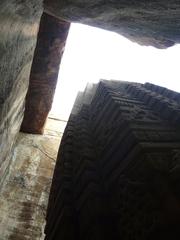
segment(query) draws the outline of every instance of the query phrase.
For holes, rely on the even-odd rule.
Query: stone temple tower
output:
[[[46,240],[60,239],[67,240],[71,239],[86,240],[116,240],[180,239],[180,109],[180,94],[149,83],[143,84],[120,81],[110,81],[102,80],[97,84],[88,85],[84,93],[79,93],[67,125],[60,147],[52,184],[47,215]]]

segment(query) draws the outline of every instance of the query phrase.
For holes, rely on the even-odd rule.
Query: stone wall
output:
[[[33,57],[39,25],[39,21],[42,13],[42,0],[23,0],[25,1],[17,0],[1,0],[0,5],[0,154],[0,182],[2,183],[5,176],[8,170],[8,166],[10,165],[10,152],[17,134],[19,130],[23,115],[24,105],[24,100],[28,87],[29,75]]]
[[[0,190],[0,240],[44,240],[43,234],[43,230],[45,223],[45,217],[49,193],[52,177],[54,166],[60,140],[66,123],[58,120],[48,119],[45,129],[44,135],[38,135],[19,133],[15,145],[13,152],[13,159],[11,165],[10,174]]]

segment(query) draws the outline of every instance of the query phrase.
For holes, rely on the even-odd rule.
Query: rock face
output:
[[[150,45],[159,48],[166,48],[180,42],[180,2],[176,0],[167,1],[167,0],[128,0],[110,0],[106,1],[102,0],[67,0],[45,0],[45,11],[53,15],[69,21],[82,23],[114,31],[142,45]]]
[[[34,51],[35,47],[40,17],[42,13],[42,0],[23,1],[11,0],[1,0],[0,3],[0,183],[2,182],[7,171],[10,163],[9,157],[14,140],[22,122],[24,106],[24,99],[27,91],[30,71]]]
[[[52,119],[48,119],[45,129],[45,133],[43,136],[39,136],[30,134],[19,133],[18,136],[13,153],[13,158],[11,166],[10,176],[0,191],[1,198],[0,199],[0,240],[37,240],[44,239],[43,234],[43,230],[45,223],[45,217],[49,193],[53,172],[59,144],[64,127],[65,122],[56,121]]]
[[[179,124],[180,120],[180,94],[174,92],[164,88],[147,83],[143,84],[103,80],[97,85],[88,86],[84,93],[79,94],[61,142],[52,183],[47,216],[46,239],[76,239],[81,240],[85,239],[92,240],[97,239],[101,240],[118,239],[148,240],[153,239],[169,239],[176,240],[180,239],[180,231],[179,227],[180,219],[180,136]]]
[[[33,62],[30,77],[30,82],[26,100],[25,110],[23,122],[21,127],[21,131],[31,133],[42,134],[43,132],[46,119],[51,108],[55,91],[58,77],[59,69],[60,62],[64,51],[66,40],[68,33],[70,24],[69,23],[55,18],[44,13],[41,19],[41,21],[38,35],[38,39]]]

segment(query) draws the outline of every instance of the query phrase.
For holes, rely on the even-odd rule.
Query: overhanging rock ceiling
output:
[[[158,48],[166,48],[180,42],[180,1],[174,0],[134,0],[82,0],[45,0],[45,11],[59,18],[72,22],[77,22],[94,26],[110,30],[118,33],[126,37],[131,40],[143,45],[147,45],[154,46]]]

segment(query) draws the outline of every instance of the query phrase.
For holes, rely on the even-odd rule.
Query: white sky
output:
[[[108,79],[142,82],[150,82],[180,92],[179,62],[180,50],[180,44],[165,50],[161,50],[151,47],[144,47],[130,41],[118,34],[100,29],[80,24],[71,24],[69,35],[67,41],[66,47],[60,68],[60,73],[58,78],[58,82],[51,114],[52,114],[61,119],[67,119],[70,113],[78,91],[83,90],[88,82],[97,82],[101,79]]]

